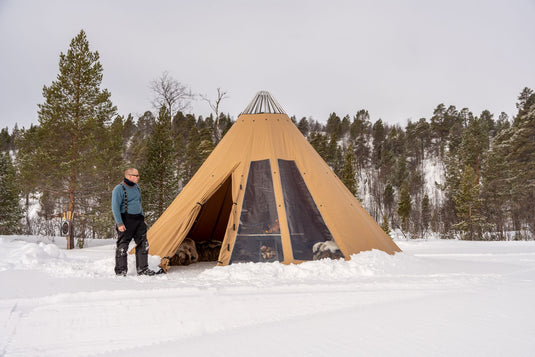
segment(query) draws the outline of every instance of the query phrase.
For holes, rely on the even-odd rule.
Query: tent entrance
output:
[[[193,225],[186,237],[191,238],[196,244],[199,255],[199,260],[204,261],[216,261],[218,256],[203,257],[201,253],[205,245],[212,246],[223,241],[226,231],[233,203],[232,196],[232,175],[230,175],[219,188],[203,205],[197,216]]]

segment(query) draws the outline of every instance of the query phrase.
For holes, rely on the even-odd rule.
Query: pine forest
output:
[[[154,106],[138,117],[119,115],[108,91],[101,88],[103,72],[98,52],[92,52],[85,34],[82,30],[71,42],[67,54],[60,54],[58,79],[43,87],[43,98],[38,107],[38,123],[28,128],[2,128],[0,134],[0,234],[57,235],[66,213],[72,213],[74,236],[79,247],[83,247],[85,238],[111,238],[116,234],[111,211],[111,190],[121,181],[125,168],[134,167],[140,170],[144,212],[149,225],[155,221],[188,182],[232,125],[235,118],[223,112],[226,93],[219,88],[217,99],[201,98],[167,73],[150,83],[154,93]],[[291,118],[300,131],[378,223],[388,234],[395,231],[410,239],[434,237],[469,240],[532,240],[535,236],[535,91],[522,87],[516,100],[517,114],[511,118],[506,113],[472,113],[469,108],[458,108],[454,105],[429,103],[436,106],[431,117],[408,122],[403,126],[372,118],[365,108],[350,114],[333,113],[327,118]],[[205,100],[214,112],[207,117],[186,113],[192,100]]]

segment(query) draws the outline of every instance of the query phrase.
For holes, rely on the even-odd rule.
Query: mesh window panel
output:
[[[316,243],[334,240],[322,217],[297,167],[295,161],[279,160],[278,161],[281,178],[281,182],[292,248],[294,259],[301,260],[313,260],[313,247]]]
[[[245,191],[244,198],[236,240],[231,258],[231,262],[259,262],[284,261],[282,249],[280,230],[272,179],[271,168],[269,160],[251,162],[250,168]]]

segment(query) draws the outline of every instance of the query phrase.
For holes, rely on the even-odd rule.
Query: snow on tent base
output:
[[[182,242],[187,238],[191,239],[198,247],[206,242],[219,242],[217,261],[219,266],[240,262],[268,262],[297,263],[326,257],[349,259],[352,254],[375,249],[391,254],[401,250],[365,210],[314,149],[268,92],[260,91],[255,97],[182,191],[148,231],[151,255],[157,255],[162,258],[161,267],[167,271],[171,260],[175,260]]]

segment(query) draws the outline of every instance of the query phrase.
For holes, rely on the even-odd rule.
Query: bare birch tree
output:
[[[206,95],[200,95],[203,100],[207,102],[212,110],[214,111],[215,115],[215,126],[214,131],[216,142],[219,142],[221,138],[221,130],[219,124],[219,107],[222,100],[228,97],[227,93],[226,91],[222,91],[221,88],[217,88],[217,97],[215,101],[210,100]]]
[[[195,96],[187,86],[179,82],[175,79],[165,70],[158,79],[151,81],[150,86],[155,95],[152,105],[157,112],[163,107],[167,108],[170,114],[172,120],[178,111],[182,111],[190,107],[191,100],[193,100]]]

